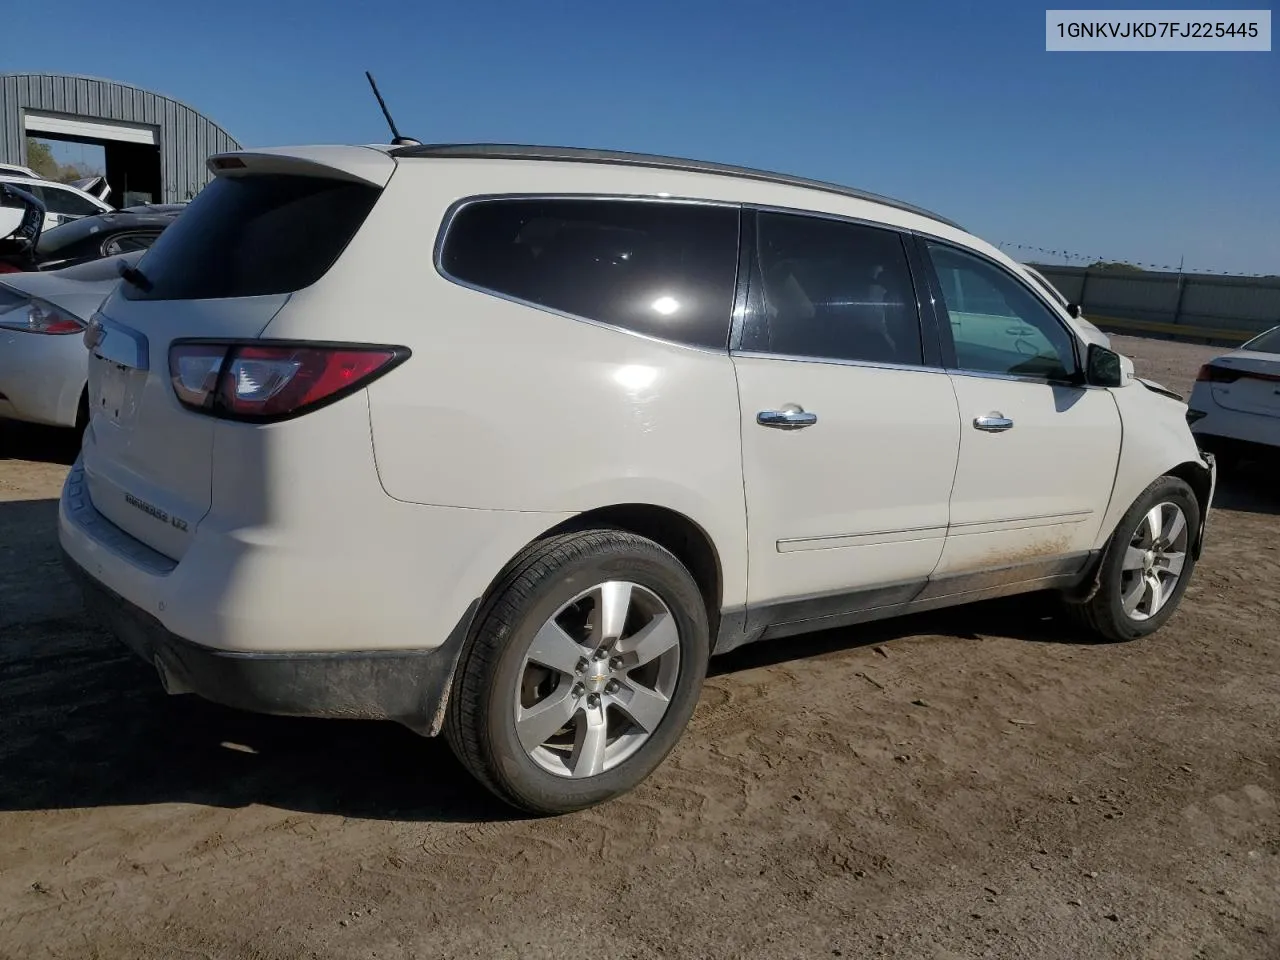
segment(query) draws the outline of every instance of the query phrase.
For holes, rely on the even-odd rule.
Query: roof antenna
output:
[[[421,142],[411,138],[402,137],[399,132],[374,79],[369,71],[365,71],[366,76],[390,128],[393,138],[391,142],[396,146],[420,146]]]

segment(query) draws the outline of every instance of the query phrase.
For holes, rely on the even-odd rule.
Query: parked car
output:
[[[0,276],[0,417],[51,426],[83,429],[88,415],[86,388],[88,361],[82,338],[88,320],[120,280],[120,269],[134,264],[143,256],[141,251],[129,255],[90,262],[58,271],[17,273]]]
[[[1109,348],[1111,344],[1109,337],[1091,322],[1085,318],[1080,307],[1070,302],[1058,289],[1053,283],[1038,270],[1028,264],[1021,264],[1022,269],[1034,279],[1057,303],[1061,308],[1069,313],[1076,321],[1076,325],[1083,332],[1088,340]]]
[[[0,163],[0,176],[6,175],[30,178],[38,178],[36,172],[29,167],[16,164]]]
[[[1226,464],[1246,458],[1274,458],[1280,445],[1280,325],[1248,341],[1239,348],[1214,359],[1200,368],[1190,400],[1187,416],[1192,431],[1201,445],[1217,454]]]
[[[70,185],[0,170],[0,183],[12,183],[33,194],[45,204],[46,211],[44,228],[50,229],[74,219],[113,211],[113,207],[103,199],[109,191],[103,178],[89,178],[94,182],[101,181],[102,197]],[[0,206],[0,236],[6,235],[14,229],[21,216],[21,209],[9,206]]]
[[[166,228],[177,218],[178,212],[154,213],[114,212],[76,220],[44,232],[36,245],[36,270],[57,270],[80,263],[149,248]]]
[[[394,719],[426,735],[443,731],[466,768],[506,801],[539,814],[578,809],[614,797],[645,779],[675,744],[694,709],[709,657],[746,643],[1019,592],[1055,591],[1097,635],[1119,641],[1153,633],[1174,613],[1192,575],[1215,485],[1214,461],[1199,454],[1180,403],[1133,380],[1131,363],[1097,343],[1010,259],[953,223],[907,204],[828,184],[733,167],[633,154],[542,147],[402,145],[270,149],[211,157],[212,181],[109,298],[88,328],[90,425],[59,502],[60,541],[94,611],[176,691],[270,713]]]

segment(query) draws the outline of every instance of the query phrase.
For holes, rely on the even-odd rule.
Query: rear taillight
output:
[[[408,348],[387,346],[316,344],[300,342],[175,342],[169,350],[170,377],[177,398],[186,408],[228,419],[265,422],[291,418],[329,404],[359,389],[395,367],[409,356]]]
[[[0,313],[0,328],[38,334],[57,335],[80,333],[85,329],[85,325],[81,320],[70,313],[46,301],[36,298],[32,298]]]
[[[1268,382],[1280,382],[1280,374],[1263,372],[1256,370],[1233,369],[1211,363],[1201,367],[1196,381],[1229,384],[1242,379],[1257,380]]]
[[[1236,381],[1240,376],[1240,372],[1210,363],[1201,366],[1197,375],[1197,382],[1220,383],[1228,384]]]

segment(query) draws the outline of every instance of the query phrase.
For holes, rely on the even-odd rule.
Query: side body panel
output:
[[[617,172],[537,164],[533,178],[522,164],[423,161],[402,162],[361,231],[321,285],[297,293],[264,332],[264,336],[396,343],[412,349],[412,359],[368,388],[377,472],[387,496],[408,503],[479,510],[573,514],[620,504],[644,504],[670,509],[690,519],[709,535],[722,561],[723,605],[737,607],[745,601],[746,551],[738,402],[734,371],[727,352],[696,349],[555,313],[460,285],[432,265],[437,234],[455,202],[482,194],[554,195],[592,193],[618,195],[620,183],[635,182]]]
[[[1111,536],[1120,519],[1144,489],[1157,478],[1187,463],[1208,470],[1185,419],[1186,405],[1155,393],[1136,382],[1112,391],[1123,424],[1123,441],[1112,496],[1094,544],[1100,549]]]
[[[951,502],[951,526],[936,576],[1009,566],[1089,551],[1095,544],[1110,498],[1121,442],[1121,426],[1115,403],[1107,390],[955,374],[952,378],[959,403],[961,424],[960,455]],[[975,419],[999,413],[1014,425],[1003,432],[986,432],[975,427]]]

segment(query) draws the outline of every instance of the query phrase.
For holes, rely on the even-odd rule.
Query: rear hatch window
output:
[[[132,300],[182,300],[230,298],[291,293],[320,280],[359,229],[381,192],[379,188],[346,180],[282,174],[219,177],[209,184],[156,242],[140,266],[148,285],[122,284],[122,296]]]

